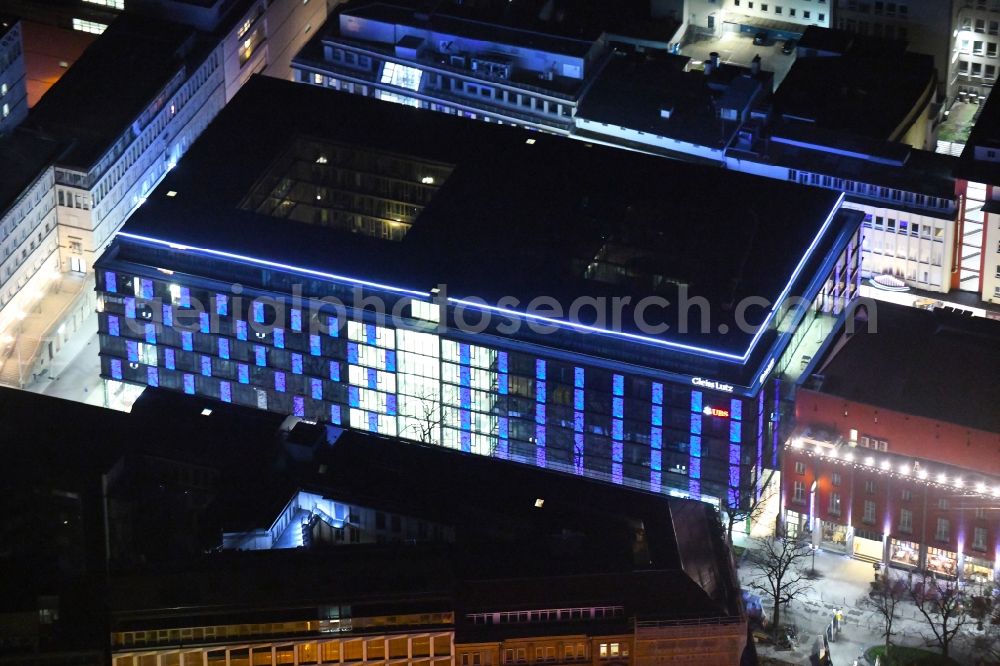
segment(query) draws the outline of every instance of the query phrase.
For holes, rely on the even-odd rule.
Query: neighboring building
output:
[[[796,430],[786,443],[782,459],[782,518],[786,532],[797,537],[811,530],[814,545],[911,570],[923,570],[968,580],[993,581],[1000,570],[1000,510],[996,507],[1000,489],[1000,420],[995,406],[1000,398],[994,379],[1000,369],[1000,323],[941,311],[929,311],[882,303],[868,312],[867,321],[856,321],[853,335],[843,324],[814,362],[796,393]]]
[[[957,192],[961,200],[960,231],[961,244],[959,250],[961,259],[960,270],[953,275],[953,286],[966,290],[978,292],[982,300],[994,304],[1000,304],[1000,111],[1000,100],[991,94],[982,110],[978,120],[971,133],[955,172],[957,179]]]
[[[318,427],[327,435],[310,456],[267,483],[230,488],[225,519],[239,523],[258,515],[300,538],[280,539],[253,552],[214,552],[183,562],[111,575],[111,642],[114,666],[134,666],[153,660],[187,665],[258,663],[339,664],[359,661],[441,666],[562,663],[644,665],[687,659],[720,666],[738,664],[747,640],[747,624],[729,550],[714,508],[702,503],[653,495],[565,475],[348,430]],[[299,493],[295,515],[277,505],[261,510],[284,484],[298,480],[317,488],[315,493]],[[251,408],[223,405],[220,413],[255,413]],[[334,537],[323,544],[316,538],[325,531]]]
[[[855,297],[860,279],[860,213],[840,209],[841,196],[832,192],[738,174],[375,102],[364,98],[256,78],[210,128],[182,170],[174,170],[101,258],[99,284],[102,372],[112,392],[124,385],[153,385],[353,427],[721,503],[737,501],[775,468],[782,393],[777,376],[795,377],[838,313]],[[537,296],[547,296],[582,327],[553,312],[552,332],[532,330],[549,319],[525,311]],[[741,299],[753,296],[772,302],[750,320],[768,322],[762,329],[739,324]],[[381,299],[392,318],[373,314],[354,289]],[[589,297],[592,309],[620,303],[620,314],[578,310]],[[196,302],[208,309],[191,330],[184,330]],[[496,315],[487,324],[463,326],[456,318],[477,322],[484,312]],[[695,190],[727,194],[693,200]],[[792,294],[812,305],[789,308]],[[699,295],[709,308],[687,305]]]
[[[724,31],[734,31],[754,34],[762,31],[770,39],[797,39],[806,28],[811,25],[827,27],[831,26],[831,5],[833,0],[828,4],[827,0],[783,0],[764,2],[757,0],[687,0],[685,4],[690,23],[688,35],[707,34],[719,35]]]
[[[0,204],[8,220],[2,229],[5,264],[0,275],[0,334],[6,346],[19,335],[18,323],[46,293],[56,276],[70,276],[60,287],[61,293],[76,292],[79,296],[26,347],[4,353],[9,359],[0,376],[7,383],[21,384],[42,370],[63,341],[58,335],[48,355],[40,354],[44,340],[63,324],[76,332],[94,306],[88,285],[94,261],[126,219],[250,75],[261,70],[288,77],[288,53],[301,43],[326,10],[324,2],[291,0],[266,4],[261,0],[235,4],[218,0],[204,3],[182,3],[194,16],[179,15],[199,27],[173,22],[135,12],[124,12],[40,101],[23,124],[23,136],[0,140],[3,162],[14,162],[23,188],[12,187]],[[40,141],[39,136],[54,140],[61,147],[44,161],[31,154],[29,161],[22,155],[23,144]],[[168,10],[178,3],[160,2]]]
[[[27,86],[21,23],[16,17],[0,15],[0,136],[8,133],[26,117],[28,111],[27,98]]]

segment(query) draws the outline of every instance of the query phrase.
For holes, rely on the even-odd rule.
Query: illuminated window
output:
[[[124,10],[124,4],[125,0],[83,0],[86,2],[97,5],[108,7],[113,9]]]
[[[100,35],[109,27],[105,24],[85,20],[77,18],[72,18],[72,26],[74,30],[94,34]]]
[[[410,90],[418,91],[422,75],[422,71],[416,68],[410,67],[392,62],[387,62],[384,66],[380,81],[383,84],[389,84]]]

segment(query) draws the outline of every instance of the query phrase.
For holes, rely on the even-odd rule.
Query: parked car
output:
[[[787,55],[794,53],[797,47],[797,41],[794,39],[789,39],[784,42],[782,49],[782,53]]]
[[[767,33],[762,31],[756,33],[753,39],[753,45],[763,45],[767,43]]]

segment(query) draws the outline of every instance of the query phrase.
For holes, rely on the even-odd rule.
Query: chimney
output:
[[[753,59],[751,63],[751,74],[755,76],[759,74],[761,66],[761,58],[759,54],[756,54]]]

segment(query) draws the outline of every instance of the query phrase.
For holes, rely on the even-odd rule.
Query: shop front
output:
[[[790,510],[786,510],[785,523],[786,537],[794,539],[803,536],[808,530],[808,514]]]
[[[958,555],[954,552],[928,546],[927,555],[926,570],[937,574],[956,578],[958,569]]]
[[[847,526],[828,521],[821,520],[821,546],[826,550],[831,550],[841,552],[846,552],[847,540]]]
[[[915,568],[919,567],[920,555],[920,544],[915,542],[901,540],[893,538],[890,543],[890,551],[889,555],[890,563],[895,565]]]
[[[854,537],[853,554],[856,558],[872,561],[883,561],[883,534],[865,530],[857,530]]]
[[[970,584],[987,586],[994,581],[994,562],[968,555],[967,554],[964,558],[962,573],[962,578]]]

